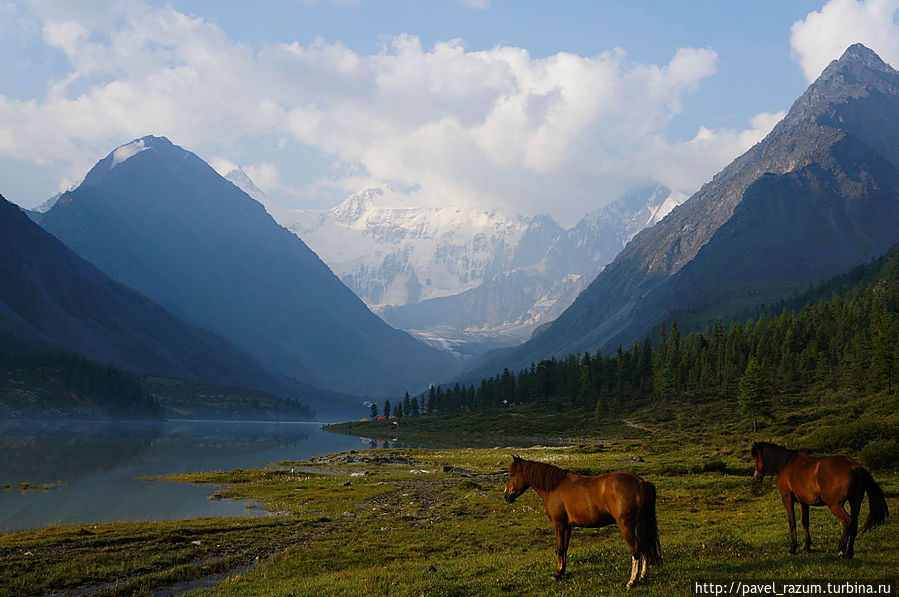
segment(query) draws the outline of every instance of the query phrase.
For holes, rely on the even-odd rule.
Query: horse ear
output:
[[[513,455],[513,462],[517,462],[521,460],[521,458],[519,456],[515,455]]]

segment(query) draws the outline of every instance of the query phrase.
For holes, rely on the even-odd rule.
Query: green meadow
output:
[[[835,557],[841,526],[826,508],[811,509],[812,552],[790,556],[787,518],[771,478],[755,483],[748,449],[756,438],[793,445],[840,440],[847,434],[865,433],[867,423],[895,426],[894,398],[878,395],[837,408],[818,398],[774,409],[773,418],[753,438],[726,403],[638,405],[619,419],[597,421],[587,414],[566,413],[570,425],[544,423],[549,432],[540,440],[535,412],[523,418],[510,411],[492,417],[446,420],[442,434],[435,419],[421,416],[419,430],[409,421],[386,431],[411,445],[425,436],[459,444],[464,426],[471,445],[489,445],[489,435],[495,434],[494,446],[514,445],[515,430],[529,448],[376,449],[279,464],[278,468],[169,476],[154,481],[207,484],[210,499],[248,500],[258,517],[56,527],[0,535],[0,595],[80,594],[109,595],[152,594],[157,591],[210,595],[428,595],[517,594],[572,595],[623,594],[630,569],[629,553],[616,527],[573,530],[566,578],[551,580],[555,564],[554,537],[538,494],[530,490],[512,505],[501,499],[512,454],[592,475],[627,468],[655,483],[664,565],[650,570],[650,578],[629,593],[647,595],[688,595],[699,581],[896,579],[899,557],[895,519],[857,539],[855,558],[846,562]],[[899,475],[893,465],[868,466],[885,492],[893,520],[899,510]],[[864,406],[868,415],[846,417]],[[362,435],[361,423],[353,423],[351,432]],[[379,424],[365,425],[374,437]],[[866,451],[876,464],[879,452]]]

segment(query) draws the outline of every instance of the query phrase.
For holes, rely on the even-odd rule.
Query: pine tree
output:
[[[771,416],[771,405],[767,381],[764,376],[758,361],[755,357],[751,357],[739,382],[739,402],[741,413],[752,421],[753,432],[757,431],[759,418]]]
[[[899,322],[893,313],[882,310],[872,317],[872,331],[871,335],[872,349],[871,376],[873,376],[875,389],[886,387],[888,394],[892,394],[894,389],[893,381],[896,376],[897,360],[897,354],[899,354]]]

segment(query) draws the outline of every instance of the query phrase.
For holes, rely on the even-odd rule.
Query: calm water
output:
[[[228,516],[259,513],[250,503],[206,499],[215,491],[215,487],[139,480],[138,476],[170,473],[259,468],[278,461],[303,459],[313,456],[374,446],[357,438],[323,432],[320,423],[300,423],[192,422],[174,421],[162,423],[120,423],[0,422],[0,532],[46,526],[52,524],[90,523],[129,520],[168,520],[217,515]],[[29,483],[29,489],[22,489],[21,483]]]

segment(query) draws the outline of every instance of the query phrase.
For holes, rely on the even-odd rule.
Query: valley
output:
[[[0,10],[0,166],[0,479],[0,595],[698,595],[705,583],[785,581],[852,583],[897,581],[899,492],[899,70],[899,5],[871,0],[727,6],[574,2],[564,9],[477,0],[425,3],[320,2],[163,4],[142,1],[75,6],[51,2],[7,2]],[[621,475],[608,495],[578,476],[629,470],[653,485]],[[654,560],[647,579],[627,593],[632,557]],[[842,455],[802,475],[785,473],[809,456]],[[852,544],[859,510],[883,516]],[[795,501],[812,540],[797,552]],[[654,565],[657,525],[664,565]]]

